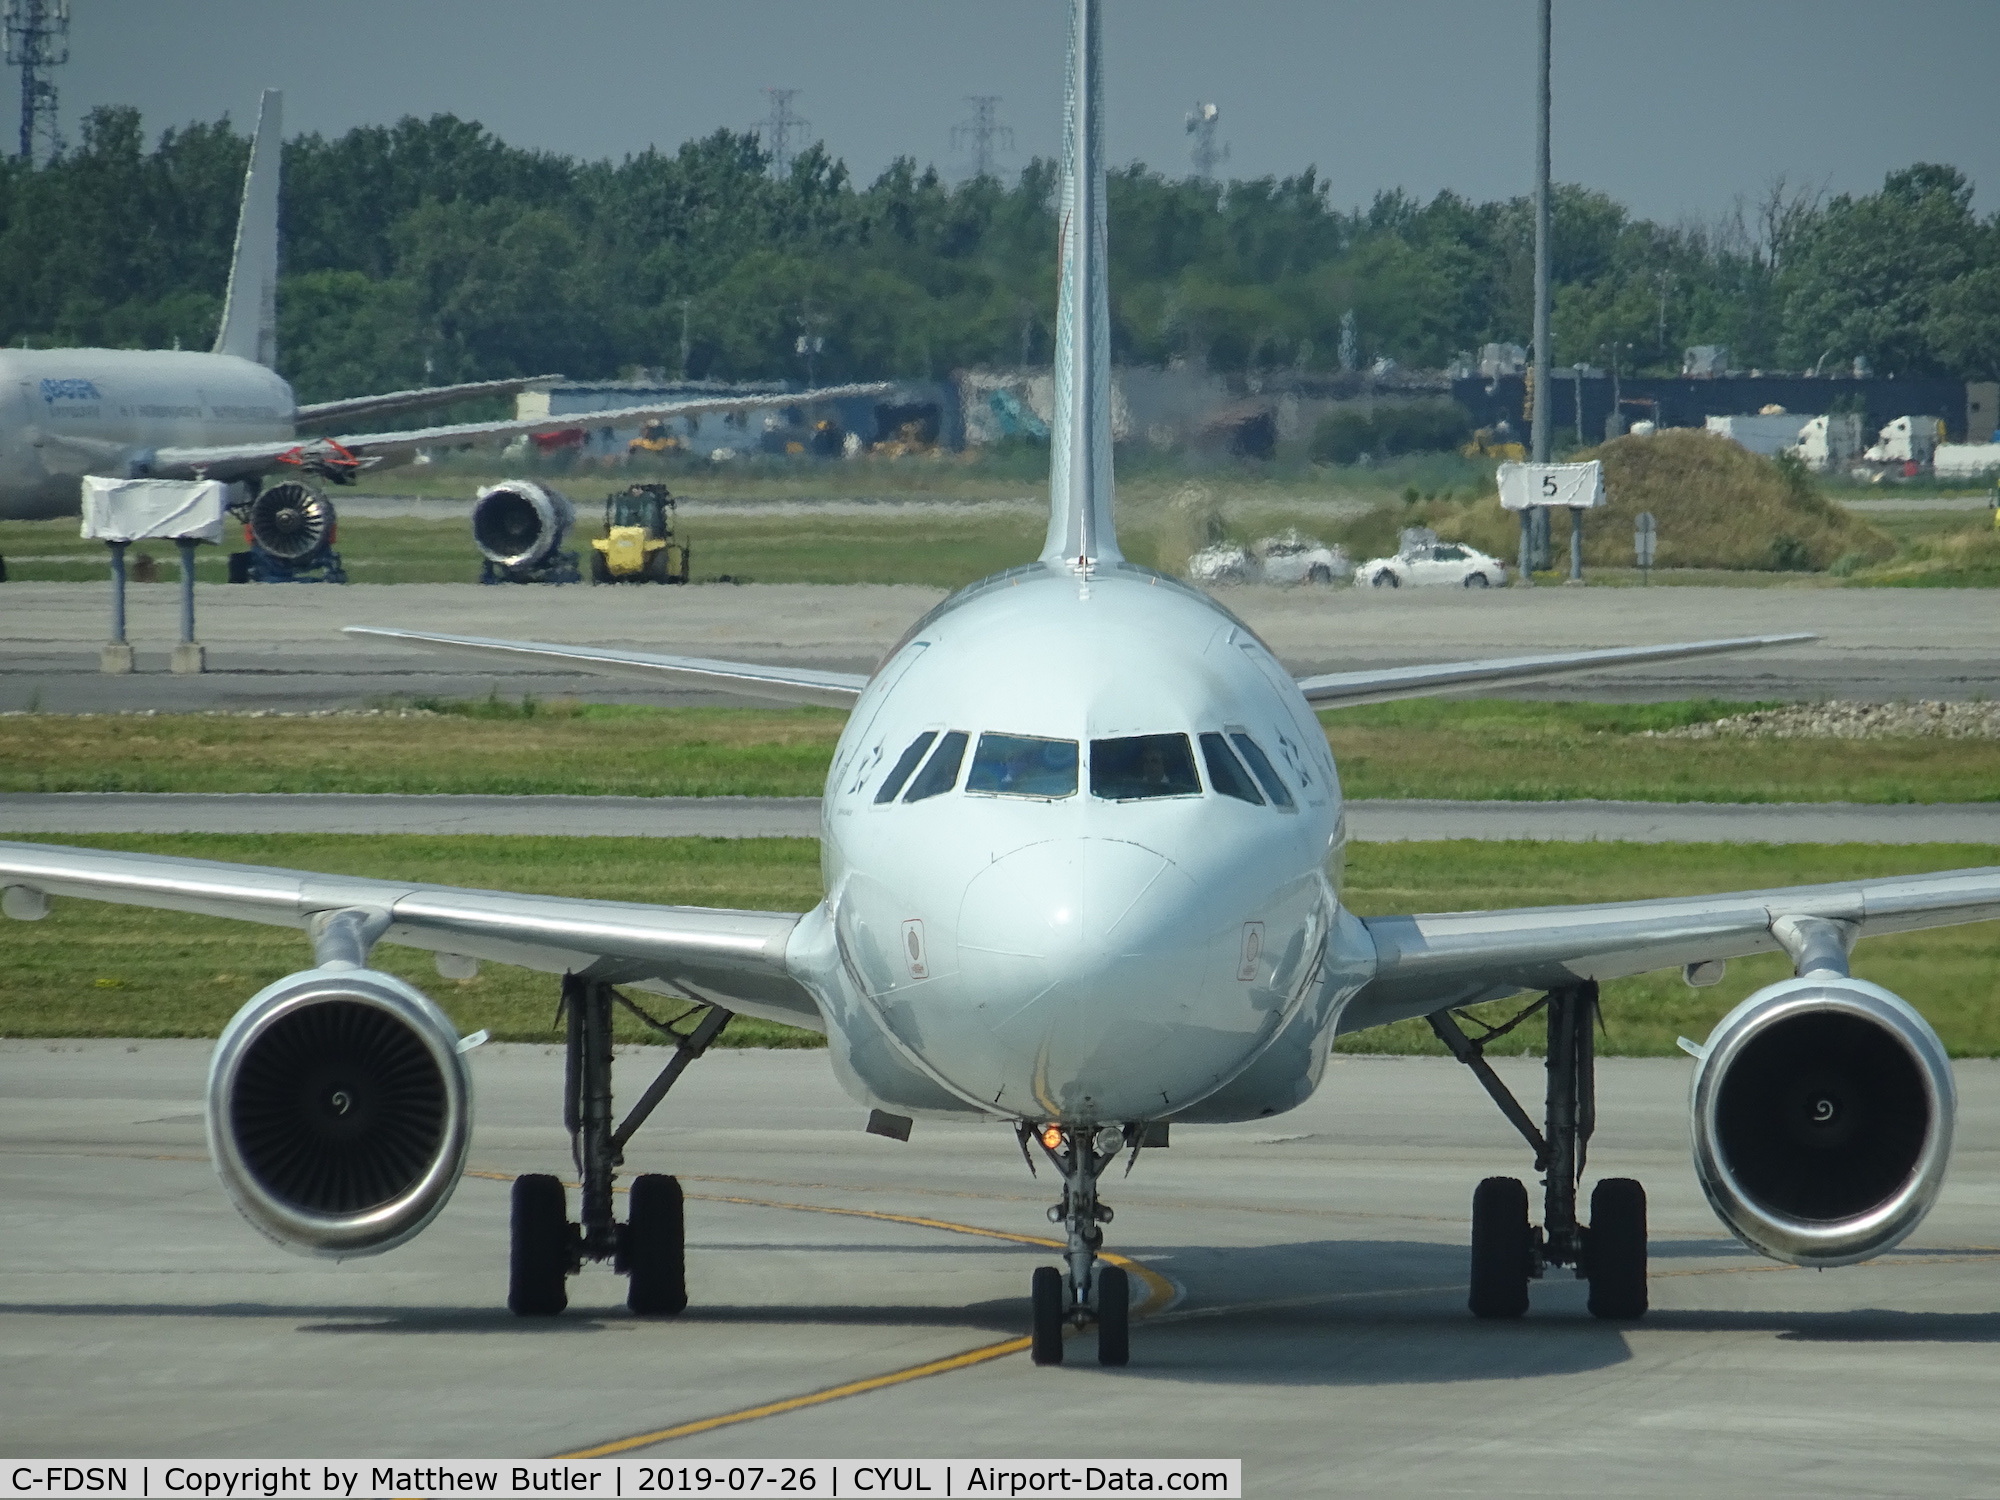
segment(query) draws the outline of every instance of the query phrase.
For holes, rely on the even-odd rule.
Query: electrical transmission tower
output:
[[[951,147],[954,152],[969,150],[974,178],[994,175],[996,151],[1012,151],[1014,142],[1012,130],[997,123],[997,108],[1001,96],[983,96],[969,96],[968,101],[973,107],[972,117],[951,128]]]
[[[1191,138],[1190,155],[1198,176],[1211,179],[1217,165],[1230,157],[1227,143],[1218,145],[1216,138],[1220,116],[1219,106],[1211,102],[1197,104],[1185,117],[1185,131]]]
[[[48,71],[69,59],[70,0],[6,0],[0,14],[0,24],[4,24],[7,64],[21,69],[21,105],[18,155],[25,160],[52,159],[63,147],[58,128],[57,91]]]
[[[810,122],[793,111],[792,102],[801,91],[797,89],[766,88],[762,91],[770,101],[770,110],[758,128],[769,156],[772,175],[781,180],[786,177],[810,130]]]

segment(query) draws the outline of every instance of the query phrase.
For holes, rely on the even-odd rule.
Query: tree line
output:
[[[942,376],[957,368],[1046,362],[1053,334],[1056,167],[1038,158],[1014,178],[952,182],[906,157],[864,186],[820,146],[775,179],[757,137],[728,131],[612,164],[510,147],[474,122],[442,116],[286,142],[282,196],[281,366],[305,401],[419,384],[548,372],[606,378],[640,366],[717,379],[800,379],[832,380]],[[1890,174],[1876,193],[1831,196],[1777,184],[1718,223],[1665,225],[1635,217],[1604,193],[1562,184],[1553,203],[1556,360],[1675,372],[1685,345],[1726,343],[1739,367],[1846,369],[1858,355],[1877,373],[2000,377],[2000,216],[1977,217],[1970,184],[1951,166],[1920,164]],[[1109,180],[1114,341],[1124,362],[1196,360],[1222,371],[1330,370],[1388,360],[1435,368],[1487,342],[1526,343],[1531,317],[1532,203],[1380,192],[1366,208],[1339,209],[1316,173],[1224,183],[1170,178],[1135,163]],[[227,119],[165,131],[150,147],[136,110],[105,106],[86,118],[77,147],[50,164],[0,163],[0,334],[9,344],[206,348],[218,322],[248,141]]]

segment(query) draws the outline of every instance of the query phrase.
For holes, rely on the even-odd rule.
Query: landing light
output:
[[[1061,1126],[1056,1124],[1050,1124],[1043,1127],[1040,1133],[1040,1138],[1045,1149],[1052,1151],[1058,1150],[1063,1146],[1064,1134]]]

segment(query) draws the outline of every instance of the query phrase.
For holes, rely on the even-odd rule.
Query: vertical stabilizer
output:
[[[1080,567],[1120,559],[1113,521],[1107,250],[1100,49],[1100,0],[1071,0],[1071,25],[1065,85],[1065,119],[1059,204],[1059,295],[1054,376],[1055,395],[1051,442],[1051,518],[1042,560]]]
[[[264,90],[246,175],[224,312],[212,352],[243,357],[272,368],[276,361],[276,301],[278,266],[278,221],[282,136],[280,91]]]

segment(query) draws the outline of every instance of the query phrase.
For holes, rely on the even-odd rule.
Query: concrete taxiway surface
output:
[[[0,830],[29,835],[210,832],[217,833],[293,832],[698,837],[816,837],[821,829],[817,798],[293,794],[0,793]],[[2000,804],[1691,804],[1606,801],[1510,802],[1352,800],[1347,803],[1350,836],[1364,842],[1456,839],[1657,842],[1921,844],[1990,842],[2000,846]]]
[[[330,708],[417,697],[576,696],[598,702],[724,703],[722,695],[667,691],[643,679],[446,654],[340,635],[344,624],[379,624],[453,633],[602,644],[849,670],[868,670],[943,593],[918,586],[704,585],[672,589],[484,588],[472,584],[198,588],[198,635],[209,646],[209,674],[175,678],[164,671],[177,630],[177,584],[132,585],[129,630],[140,672],[111,678],[96,670],[107,623],[108,587],[82,583],[9,583],[0,611],[0,710],[79,711]],[[1637,701],[1968,698],[2000,696],[2000,612],[1990,591],[1778,587],[1391,590],[1230,588],[1218,594],[1301,673],[1592,647],[1815,631],[1814,643],[1511,689],[1520,697]]]
[[[1480,1325],[1463,1311],[1469,1192],[1485,1174],[1530,1175],[1523,1149],[1472,1080],[1451,1061],[1337,1058],[1307,1106],[1257,1125],[1183,1130],[1105,1190],[1117,1214],[1107,1242],[1170,1281],[1174,1305],[1134,1326],[1131,1367],[1101,1371],[1081,1341],[1062,1369],[1037,1369],[1018,1353],[640,1449],[675,1462],[746,1456],[1241,1456],[1248,1494],[1661,1496],[1993,1493],[2000,1475],[1991,1414],[1999,1403],[2000,1064],[1960,1062],[1958,1155],[1938,1209],[1913,1239],[1879,1263],[1820,1274],[1780,1268],[1739,1248],[1706,1210],[1686,1158],[1685,1060],[1607,1060],[1591,1172],[1641,1177],[1651,1196],[1653,1314],[1636,1326],[1593,1321],[1576,1281],[1537,1283],[1526,1320]],[[689,1193],[691,1309],[676,1321],[632,1320],[612,1274],[585,1272],[562,1319],[520,1323],[502,1310],[508,1175],[569,1169],[555,1049],[493,1046],[474,1053],[479,1117],[470,1179],[428,1233],[389,1256],[339,1265],[286,1255],[236,1218],[206,1163],[201,1121],[204,1043],[0,1042],[0,1449],[9,1455],[508,1457],[573,1452],[989,1349],[1026,1329],[1029,1272],[1047,1252],[989,1235],[1045,1235],[1049,1179],[1030,1180],[1005,1126],[920,1123],[907,1145],[868,1135],[817,1053],[711,1053],[634,1143],[628,1171],[677,1170]],[[1524,1097],[1539,1086],[1538,1062],[1499,1064]]]

